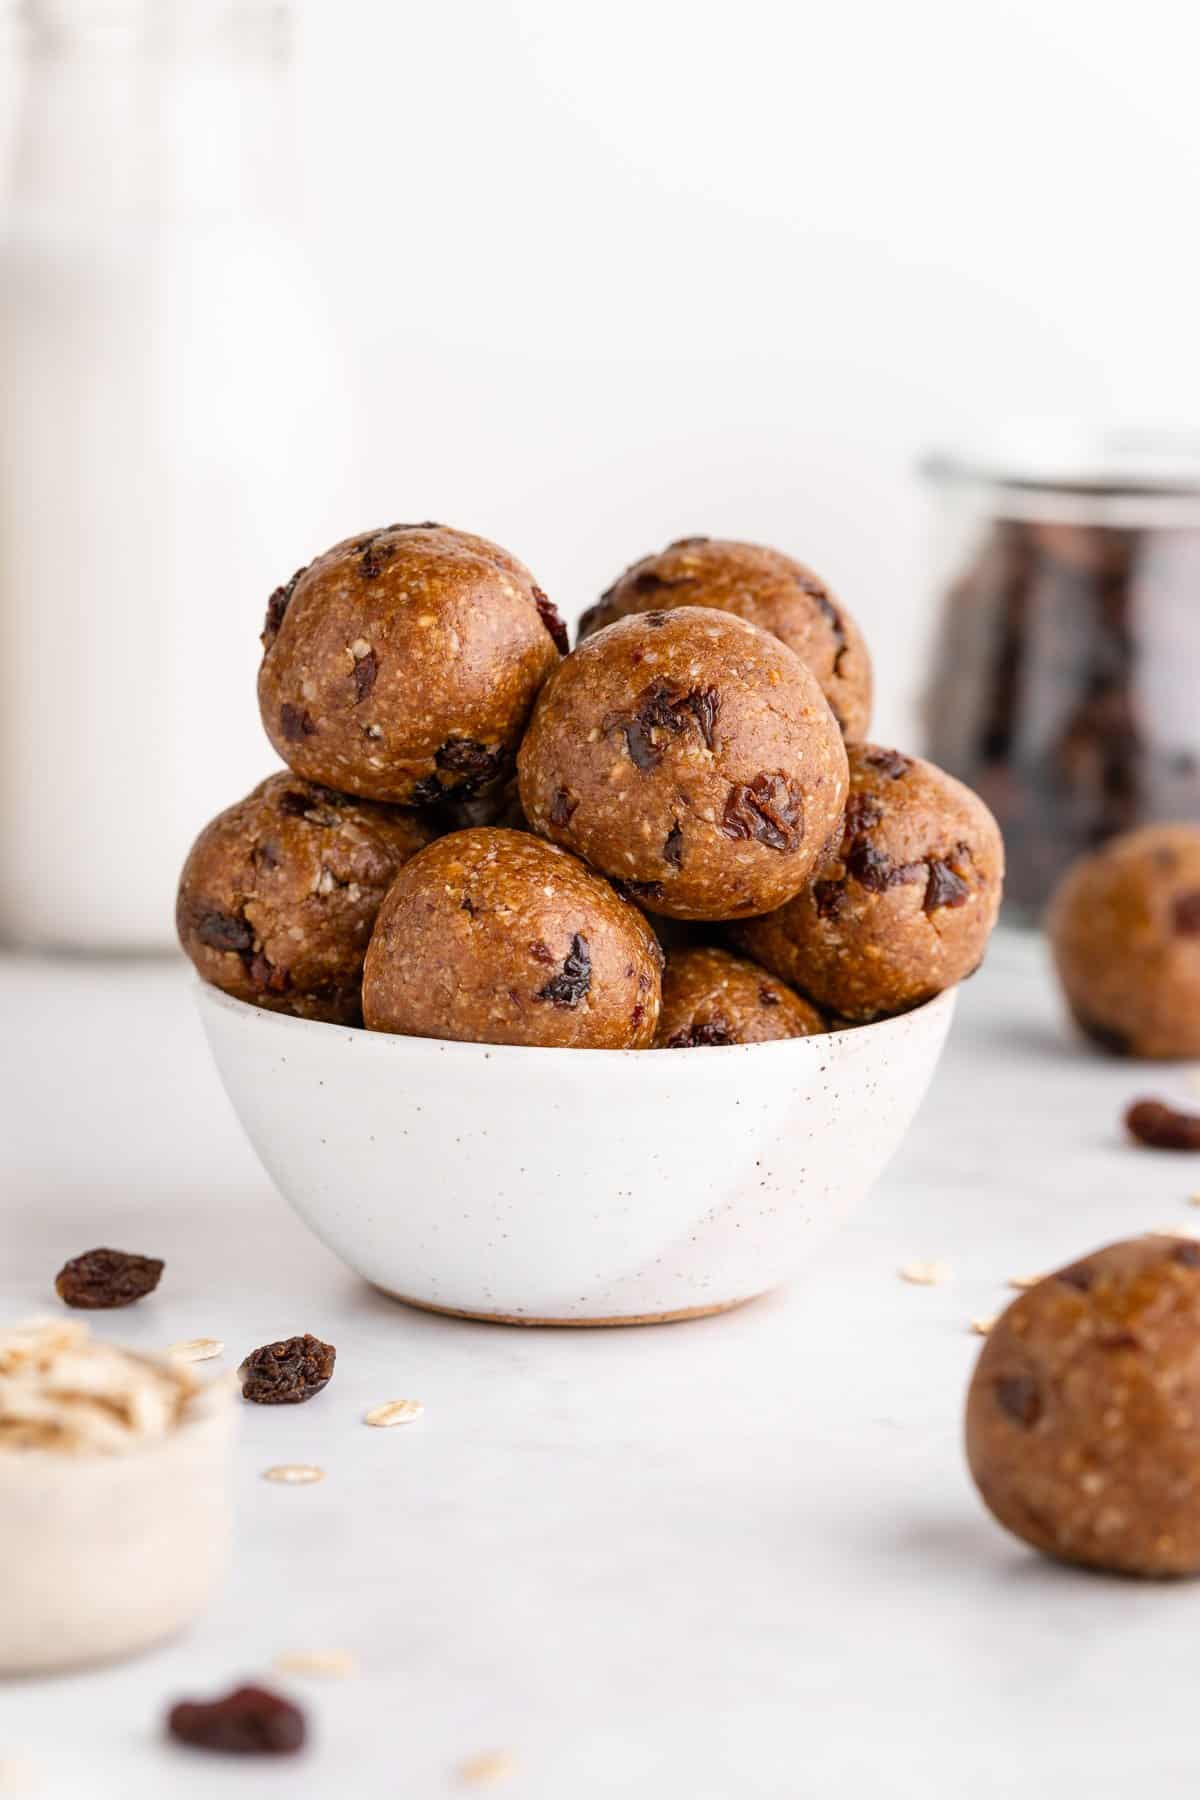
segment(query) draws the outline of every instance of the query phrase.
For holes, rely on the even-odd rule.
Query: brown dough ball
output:
[[[663,977],[662,1006],[655,1043],[657,1048],[686,1048],[755,1043],[807,1036],[827,1030],[819,1012],[757,965],[711,946],[669,953]]]
[[[721,919],[769,911],[802,887],[839,822],[846,791],[846,749],[814,677],[792,652],[760,627],[710,609],[682,607],[623,619],[587,639],[553,672],[537,703],[518,761],[521,798],[531,827],[580,854],[652,910],[680,918]]]
[[[651,1044],[660,1008],[662,953],[643,915],[571,855],[528,834],[480,827],[440,838],[407,866],[385,899],[368,952],[363,983],[364,1014],[369,1030],[477,1042],[576,1048],[642,1048]]]
[[[423,816],[352,799],[285,771],[267,778],[250,795],[219,815],[200,833],[185,863],[177,895],[177,928],[181,944],[203,979],[236,998],[302,1017],[352,1025],[361,1021],[361,975],[366,948],[383,895],[405,862],[432,839],[432,827]]]
[[[632,565],[580,620],[581,639],[622,617],[681,605],[709,607],[738,616],[774,634],[792,649],[815,675],[848,741],[863,739],[870,723],[873,681],[869,656],[859,627],[823,581],[810,568],[774,549],[734,541],[694,537],[680,540]]]
[[[840,852],[794,900],[771,915],[738,926],[733,937],[742,948],[827,1011],[859,1023],[912,1008],[972,973],[982,958],[1001,903],[1004,845],[990,812],[973,792],[929,762],[872,746],[850,748],[851,789]]]
[[[1114,1244],[1049,1277],[1014,1302],[991,1330],[977,1363],[966,1404],[966,1450],[971,1473],[987,1505],[1000,1523],[1044,1553],[1072,1562],[1144,1576],[1181,1575],[1200,1571],[1200,1245],[1190,1240],[1152,1236]]]
[[[1149,1058],[1200,1058],[1200,826],[1166,824],[1147,827],[1121,836],[1073,864],[1051,899],[1047,920],[1050,944],[1069,1006],[1080,1027],[1098,1043],[1115,1052]]]
[[[493,543],[447,527],[396,525],[337,544],[271,595],[258,686],[262,722],[275,749],[296,772],[350,793],[420,807],[493,781],[509,770],[537,690],[568,644],[562,620],[523,564]]]

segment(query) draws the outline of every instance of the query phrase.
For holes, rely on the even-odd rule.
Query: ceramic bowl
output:
[[[13,1450],[0,1456],[0,1676],[44,1672],[128,1655],[175,1634],[201,1614],[226,1566],[231,1538],[230,1459],[233,1425],[232,1383],[218,1381],[205,1386],[191,1403],[185,1421],[169,1435],[120,1454],[67,1455],[47,1450]]]
[[[954,1011],[953,990],[902,1016],[847,1032],[748,1046],[629,1052],[495,1046],[391,1036],[300,1020],[245,1005],[197,982],[200,1011],[222,1080],[251,1142],[283,1196],[325,1244],[369,1282],[412,1305],[507,1322],[587,1325],[669,1321],[724,1310],[782,1283],[865,1195],[899,1145],[929,1084]]]

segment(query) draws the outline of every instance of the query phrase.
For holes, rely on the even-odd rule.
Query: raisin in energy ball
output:
[[[815,678],[794,653],[763,629],[717,610],[682,607],[628,617],[587,638],[552,674],[538,699],[518,760],[521,801],[532,828],[577,853],[651,910],[684,919],[723,919],[770,911],[799,891],[842,816],[847,780],[845,746]]]
[[[1068,1561],[1141,1576],[1182,1575],[1200,1571],[1200,1246],[1189,1239],[1152,1236],[1111,1245],[1045,1279],[1013,1303],[992,1329],[977,1362],[966,1407],[966,1450],[971,1473],[988,1507],[1001,1524],[1039,1550]]]
[[[263,726],[278,753],[296,772],[340,790],[379,800],[420,807],[497,779],[509,770],[537,690],[568,644],[557,612],[520,562],[484,539],[433,524],[391,527],[340,543],[303,569],[270,598],[258,687]]]
[[[657,1048],[688,1048],[755,1043],[799,1037],[823,1032],[827,1026],[818,1011],[756,964],[714,947],[700,947],[668,954],[663,980],[662,1006],[655,1043]]]
[[[367,1028],[392,1033],[479,1042],[576,1048],[643,1048],[652,1042],[659,1012],[662,953],[644,916],[574,857],[524,832],[478,827],[440,838],[405,866],[381,908],[367,956],[362,988]]]
[[[420,815],[363,802],[306,781],[286,771],[264,780],[249,796],[223,812],[202,831],[186,861],[178,890],[177,927],[183,948],[205,980],[237,998],[298,1016],[342,1023],[358,1023],[363,958],[380,902],[400,867],[432,838],[432,826]]]
[[[520,801],[517,779],[514,772],[507,780],[489,784],[463,796],[449,798],[438,810],[438,819],[445,831],[455,831],[478,826],[497,826],[515,830],[528,829]]]
[[[798,896],[780,910],[739,926],[734,935],[742,949],[826,1010],[858,1023],[906,1010],[968,976],[980,962],[998,912],[1003,880],[1003,844],[993,817],[976,795],[932,764],[869,745],[850,747],[851,788],[839,853]]]
[[[1200,826],[1166,824],[1146,827],[1113,839],[1101,849],[1073,864],[1051,900],[1047,926],[1055,962],[1070,1009],[1082,1029],[1105,1048],[1132,1056],[1156,1058],[1200,1058]]]
[[[864,640],[852,617],[813,570],[774,549],[727,540],[693,537],[682,539],[632,565],[581,619],[580,635],[588,635],[624,616],[683,605],[709,607],[736,615],[775,634],[813,671],[847,739],[862,739],[869,725],[872,695],[872,671]]]

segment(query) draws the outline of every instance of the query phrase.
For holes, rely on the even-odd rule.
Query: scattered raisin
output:
[[[200,942],[213,949],[240,953],[252,949],[254,938],[253,930],[244,918],[212,910],[198,914],[193,930]]]
[[[753,839],[776,851],[794,851],[802,841],[804,826],[803,800],[799,790],[779,772],[758,774],[751,783],[731,786],[726,800],[720,828],[724,836],[733,839]]]
[[[356,705],[368,698],[375,686],[378,670],[378,658],[374,649],[370,649],[365,655],[355,660],[353,674],[356,696],[355,701]]]
[[[535,960],[543,964],[549,964],[553,962],[553,954],[548,946],[544,941],[539,939],[532,942],[529,947],[530,953]]]
[[[928,883],[928,866],[924,861],[896,864],[884,853],[878,850],[865,838],[857,838],[845,858],[848,871],[867,891],[878,894],[897,886],[915,883],[924,879]]]
[[[833,603],[825,587],[814,578],[797,574],[796,580],[803,592],[812,598],[832,629],[835,643],[835,674],[841,672],[837,665],[846,646],[846,636],[844,624],[838,609]]]
[[[843,910],[848,898],[844,880],[825,879],[815,883],[812,890],[814,902],[818,917],[825,919],[836,919]]]
[[[561,1009],[574,1009],[589,991],[591,982],[591,960],[588,942],[580,933],[573,936],[571,947],[559,973],[550,978],[534,997],[536,1000],[549,1002]]]
[[[1163,1149],[1200,1151],[1200,1115],[1186,1113],[1171,1107],[1160,1101],[1147,1099],[1135,1103],[1126,1111],[1125,1122],[1128,1130],[1134,1139],[1149,1146]]]
[[[878,801],[868,794],[858,793],[850,796],[845,807],[844,833],[846,838],[851,839],[868,831],[883,820],[884,812]]]
[[[1176,1245],[1171,1254],[1173,1261],[1187,1267],[1200,1267],[1200,1244],[1186,1240]]]
[[[484,744],[468,738],[449,738],[436,751],[434,759],[438,769],[465,777],[464,781],[455,785],[454,792],[458,796],[468,789],[472,790],[496,778],[502,771],[506,762],[506,753],[502,747],[491,750]]]
[[[251,1352],[237,1371],[245,1400],[258,1404],[289,1404],[307,1401],[327,1385],[333,1373],[336,1355],[335,1348],[312,1335],[306,1334],[264,1345]]]
[[[664,842],[663,859],[671,867],[677,870],[682,867],[683,855],[683,834],[677,818],[673,824]]]
[[[314,803],[308,795],[298,791],[290,790],[284,792],[277,802],[278,810],[286,816],[302,817],[307,815]]]
[[[570,649],[568,630],[557,608],[541,588],[535,585],[533,589],[533,596],[541,621],[561,654],[566,656]]]
[[[1087,1264],[1076,1264],[1056,1273],[1056,1279],[1080,1292],[1086,1292],[1090,1290],[1093,1280],[1093,1272]]]
[[[164,1266],[163,1260],[126,1253],[108,1248],[96,1248],[67,1262],[55,1277],[55,1288],[60,1298],[69,1306],[82,1309],[108,1309],[130,1305],[153,1291],[158,1285]]]
[[[549,824],[562,829],[568,825],[579,804],[579,798],[564,787],[559,787],[554,794],[549,811]]]
[[[865,752],[864,757],[865,761],[890,779],[895,780],[903,776],[911,766],[911,760],[895,750],[881,748]]]
[[[760,1005],[770,1007],[780,1005],[780,995],[764,983],[759,986],[758,992]]]
[[[280,708],[280,730],[286,740],[295,741],[303,737],[314,735],[317,728],[307,709],[302,710],[285,701]]]
[[[614,884],[623,897],[637,902],[648,903],[662,900],[665,895],[664,884],[656,881],[642,881],[618,878]]]
[[[970,898],[970,890],[967,882],[946,862],[937,858],[930,858],[927,865],[928,873],[923,909],[928,914],[940,908],[955,908],[964,904]]]
[[[672,730],[671,714],[665,703],[661,706],[656,695],[649,700],[643,699],[637,712],[630,717],[610,713],[602,723],[605,733],[613,729],[621,730],[625,737],[627,751],[635,766],[644,771],[659,766],[664,751],[653,735],[656,727],[665,724]]]
[[[373,534],[362,540],[356,547],[360,553],[360,571],[366,579],[375,579],[396,553],[396,547],[386,541],[387,533],[404,527],[391,526]]]
[[[695,719],[706,746],[711,750],[714,746],[716,722],[720,703],[719,692],[715,687],[691,690],[685,698],[684,703]]]
[[[668,1039],[665,1047],[675,1049],[701,1047],[718,1047],[733,1043],[734,1039],[728,1023],[720,1017],[681,1028]]]
[[[278,634],[298,581],[305,572],[305,567],[298,568],[286,584],[275,589],[269,597],[264,625],[261,638],[264,649],[269,649]]]
[[[1172,914],[1174,932],[1180,935],[1193,935],[1200,934],[1200,890],[1193,890],[1178,896],[1174,903]]]
[[[410,794],[408,804],[414,807],[423,807],[437,803],[442,798],[443,788],[436,775],[430,774],[418,779],[414,785]]]
[[[602,721],[604,733],[620,730],[624,734],[628,753],[635,766],[644,771],[657,767],[662,760],[669,736],[677,736],[687,730],[689,717],[699,731],[707,747],[713,748],[715,726],[719,708],[719,694],[715,688],[682,690],[673,683],[661,682],[646,688],[638,698],[633,713],[611,713]],[[652,622],[654,614],[643,615],[643,622]]]
[[[1029,1375],[998,1377],[992,1386],[998,1406],[1014,1421],[1026,1428],[1030,1428],[1037,1423],[1042,1411],[1041,1398],[1036,1381]]]
[[[632,1028],[636,1030],[643,1023],[645,1016],[645,1007],[643,1003],[637,1002],[634,1006],[630,1016]]]
[[[666,589],[676,584],[654,569],[642,569],[631,577],[631,584],[635,592],[642,594]],[[690,579],[685,576],[684,580]]]
[[[337,810],[351,803],[350,797],[316,782],[309,782],[307,793],[290,790],[282,795],[278,803],[280,810],[286,814],[296,816],[304,816],[317,823],[330,824],[335,822],[323,816],[321,809]]]
[[[306,1738],[305,1716],[294,1704],[263,1688],[245,1685],[212,1702],[180,1702],[171,1708],[167,1720],[168,1734],[193,1747],[231,1754],[290,1754],[301,1750]]]
[[[276,994],[286,992],[291,984],[290,973],[286,968],[273,964],[263,952],[259,951],[251,959],[243,958],[248,975],[257,987]]]

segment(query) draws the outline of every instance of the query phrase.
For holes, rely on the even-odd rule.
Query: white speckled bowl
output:
[[[954,1012],[953,990],[906,1015],[848,1032],[751,1046],[640,1052],[503,1047],[390,1036],[304,1021],[254,1008],[197,983],[201,1014],[220,1074],[250,1140],[286,1200],[348,1266],[396,1297],[424,1307],[509,1322],[584,1325],[666,1321],[726,1309],[781,1283],[867,1192],[899,1145],[928,1086]]]

